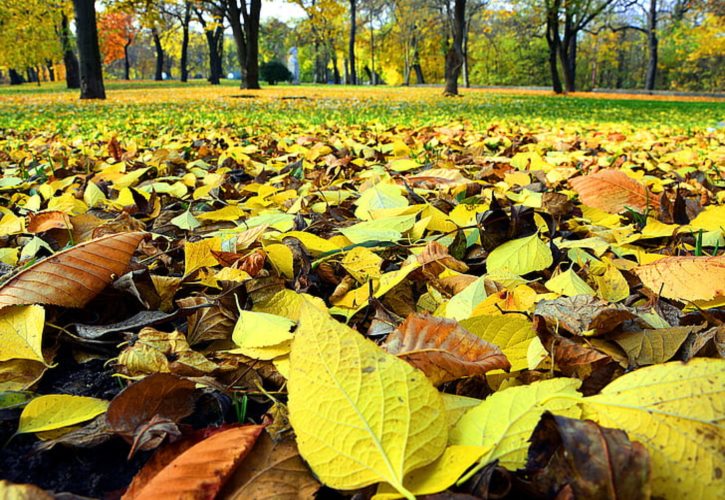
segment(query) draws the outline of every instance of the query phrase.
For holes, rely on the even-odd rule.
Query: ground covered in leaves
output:
[[[456,99],[440,98],[437,89],[334,89],[295,86],[249,93],[239,89],[138,84],[113,88],[106,103],[82,103],[58,88],[3,90],[0,95],[0,437],[0,493],[47,498],[62,492],[102,498],[285,498],[346,497],[385,499],[440,494],[445,498],[714,498],[723,490],[725,305],[725,133],[722,103],[608,99],[471,91]]]

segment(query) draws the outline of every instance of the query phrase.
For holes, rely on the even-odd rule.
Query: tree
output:
[[[544,0],[544,7],[546,30],[546,38],[549,49],[549,62],[553,88],[556,93],[561,93],[565,89],[569,92],[574,92],[576,88],[577,43],[580,36],[593,20],[614,3],[616,0]],[[562,73],[564,77],[564,89],[561,84],[556,66],[557,62],[557,55],[562,67]]]
[[[68,89],[80,89],[80,72],[79,63],[72,46],[71,36],[68,17],[65,11],[61,11],[61,20],[58,30],[58,34],[63,54],[63,59],[65,67],[66,81],[66,85]]]
[[[450,0],[446,0],[443,2],[449,29],[449,37],[453,40],[447,42],[448,46],[445,58],[445,84],[444,95],[449,96],[453,96],[458,95],[458,81],[464,61],[463,42],[466,18],[466,0],[453,0],[452,6]]]
[[[354,85],[358,84],[357,83],[356,63],[355,52],[356,24],[357,0],[349,0],[350,12],[350,23],[348,49],[348,62],[349,68],[348,79],[348,83]]]
[[[292,74],[284,64],[278,61],[271,61],[261,65],[260,72],[263,79],[271,85],[275,85],[277,82],[284,81],[292,81]]]
[[[116,10],[108,10],[99,15],[98,24],[100,31],[99,43],[104,64],[109,64],[120,59],[124,59],[124,79],[130,80],[130,67],[129,48],[136,38],[139,30],[135,23],[133,16],[129,13]]]
[[[80,57],[80,77],[81,99],[106,99],[102,73],[101,56],[99,46],[96,19],[95,0],[73,0],[76,19],[77,38]]]
[[[222,74],[224,19],[224,13],[215,5],[206,5],[204,6],[194,6],[193,8],[199,22],[202,26],[209,51],[209,82],[213,85],[219,85]]]

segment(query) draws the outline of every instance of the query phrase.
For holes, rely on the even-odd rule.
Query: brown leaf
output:
[[[586,295],[580,295],[571,297],[563,297],[552,300],[542,300],[536,304],[535,314],[544,317],[548,323],[562,328],[575,335],[579,335],[583,332],[593,330],[599,335],[604,334],[617,328],[625,321],[635,318],[635,314],[622,305],[614,304]]]
[[[141,232],[134,232],[111,235],[87,242],[58,253],[25,269],[5,283],[0,289],[0,309],[10,305],[49,304],[77,308],[81,308],[98,294],[110,283],[124,273],[138,244],[146,235]]]
[[[648,192],[647,188],[620,170],[606,169],[596,173],[572,179],[570,183],[579,196],[581,203],[585,205],[600,209],[613,214],[620,213],[627,207],[643,212],[647,207],[658,208],[660,199]]]
[[[189,315],[187,338],[189,345],[193,346],[201,342],[216,340],[221,340],[230,339],[236,320],[237,316],[235,312],[226,308],[222,305],[205,297],[195,296],[177,300],[177,304],[182,308],[191,308],[199,307],[193,314]],[[208,305],[208,307],[200,307],[198,306]]]
[[[465,377],[484,374],[492,370],[499,369],[510,370],[510,364],[500,349],[461,327],[457,321],[434,317],[427,314],[411,314],[394,332],[389,335],[383,347],[390,353],[402,358],[425,373],[435,385]]]
[[[266,432],[261,435],[252,451],[241,466],[237,468],[230,478],[221,495],[225,499],[285,500],[312,499],[320,487],[301,458],[294,440],[287,440],[276,444]]]
[[[468,270],[468,266],[464,263],[455,258],[450,255],[448,248],[435,241],[432,241],[427,244],[422,253],[417,256],[418,262],[423,266],[430,266],[434,264],[439,264],[429,270],[436,276],[442,272],[442,266],[455,271],[463,273]]]
[[[710,257],[687,256],[681,257],[669,257],[661,259],[653,263],[635,268],[634,271],[646,287],[663,297],[682,301],[711,300],[725,296],[725,255]]]
[[[64,212],[58,211],[47,211],[45,212],[32,213],[28,215],[26,226],[28,232],[33,234],[48,231],[52,229],[72,230],[73,226],[68,215]]]
[[[109,440],[114,435],[108,424],[106,414],[102,414],[86,425],[54,439],[39,442],[35,447],[35,451],[47,451],[59,444],[67,446],[83,448],[89,448],[97,446]]]
[[[193,446],[182,453],[145,483],[127,492],[122,498],[130,500],[174,498],[195,499],[214,499],[229,475],[251,450],[263,427],[258,425],[233,428],[217,433]]]
[[[177,422],[192,413],[196,399],[195,384],[188,380],[164,372],[151,375],[129,386],[120,393],[111,401],[106,415],[111,430],[118,434],[130,443],[137,442],[147,429],[149,423],[155,419],[157,423],[160,418],[172,422]],[[156,444],[160,444],[160,439]]]
[[[526,467],[531,486],[540,496],[554,498],[563,488],[570,487],[574,498],[597,500],[619,499],[650,499],[650,465],[648,452],[640,443],[629,441],[624,431],[602,427],[593,422],[553,415],[546,412],[532,434]]]

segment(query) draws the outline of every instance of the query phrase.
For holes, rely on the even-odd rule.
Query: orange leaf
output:
[[[418,262],[423,266],[427,266],[436,265],[430,269],[436,275],[443,271],[442,266],[461,273],[468,271],[468,266],[464,263],[450,255],[448,248],[435,241],[431,241],[426,246],[422,252],[417,257]]]
[[[573,188],[579,195],[581,202],[585,205],[603,210],[609,213],[621,213],[627,206],[642,212],[649,206],[655,208],[659,208],[659,199],[647,191],[646,187],[619,170],[602,170],[594,174],[576,178],[570,181]]]
[[[167,498],[202,499],[213,499],[217,494],[231,473],[251,450],[264,426],[256,425],[238,427],[217,433],[184,451],[143,485],[127,492],[122,499],[146,499],[153,500]]]
[[[634,271],[646,287],[664,297],[679,300],[712,300],[719,297],[725,296],[725,256],[706,257],[687,256],[683,257],[670,257],[659,260],[651,264],[635,268]]]
[[[76,246],[58,253],[27,268],[6,282],[0,289],[0,309],[12,305],[47,304],[78,308],[82,307],[99,293],[110,283],[125,272],[136,247],[145,236],[144,232],[132,232],[106,236]]]
[[[434,317],[427,314],[411,314],[396,330],[389,335],[383,347],[390,353],[402,358],[425,373],[434,385],[465,377],[484,374],[495,369],[510,370],[510,363],[499,348],[463,328],[454,320]]]
[[[69,230],[73,229],[69,216],[65,213],[60,211],[49,211],[45,212],[41,212],[28,215],[27,223],[26,225],[28,233],[39,233],[54,229],[58,229]]]

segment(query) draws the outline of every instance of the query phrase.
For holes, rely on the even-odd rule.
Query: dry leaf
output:
[[[648,453],[640,443],[630,441],[624,431],[602,427],[591,421],[583,421],[553,414],[546,412],[532,434],[526,469],[533,489],[544,497],[553,498],[566,486],[570,486],[576,498],[598,500],[606,500],[614,498],[646,499],[650,498],[650,466]]]
[[[658,260],[654,263],[638,267],[633,270],[642,282],[646,286],[655,293],[667,298],[685,301],[711,300],[725,296],[725,255],[711,257],[698,257],[694,256],[676,257],[670,257]]]
[[[620,170],[609,169],[600,171],[595,174],[588,175],[571,179],[570,183],[577,193],[582,204],[603,210],[614,214],[622,212],[627,207],[643,212],[649,207],[659,208],[659,199],[655,196],[648,192],[647,188]]]
[[[266,431],[259,438],[254,448],[242,465],[235,470],[221,494],[222,498],[244,500],[248,499],[261,500],[298,500],[314,498],[316,492],[320,487],[301,457],[294,440],[287,440],[276,444]]]
[[[47,258],[25,269],[5,283],[0,289],[0,309],[10,305],[49,304],[67,307],[80,308],[91,300],[115,279],[124,274],[137,245],[146,235],[141,232],[131,232],[106,236],[78,245]]]
[[[193,446],[182,453],[144,484],[125,494],[122,498],[126,500],[155,500],[169,498],[200,499],[214,499],[229,475],[251,450],[264,426],[256,425],[233,428],[217,433]]]
[[[482,375],[492,370],[500,369],[509,370],[511,365],[498,347],[484,340],[461,327],[457,321],[435,317],[425,314],[412,314],[387,338],[384,348],[390,353],[398,356],[424,372],[435,386],[445,382],[476,375]]]

